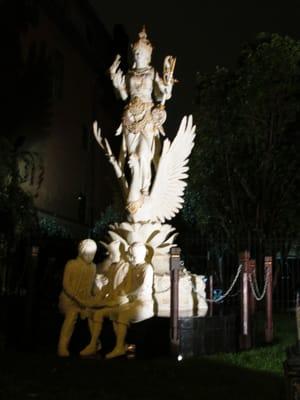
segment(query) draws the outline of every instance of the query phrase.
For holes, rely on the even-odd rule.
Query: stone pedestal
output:
[[[182,355],[183,359],[224,352],[233,352],[237,351],[238,346],[238,326],[237,315],[232,314],[230,315],[217,315],[210,317],[191,317],[179,318],[178,322],[179,326],[179,338],[178,355]],[[131,325],[127,337],[127,342],[136,346],[136,358],[147,358],[164,357],[170,355],[170,318],[154,317],[153,318]],[[101,338],[103,343],[108,343],[104,335]],[[111,336],[111,330],[107,333]]]
[[[199,317],[190,317],[179,319],[180,345],[180,353],[184,358],[197,357],[211,354],[227,352],[236,352],[238,347],[237,332],[238,332],[237,317],[234,313],[229,315],[216,315],[203,318]]]
[[[185,269],[179,276],[179,317],[198,316],[205,316],[208,308],[206,300],[204,276],[192,274]],[[170,317],[170,276],[169,272],[164,274],[154,274],[154,287],[155,315],[161,317]]]

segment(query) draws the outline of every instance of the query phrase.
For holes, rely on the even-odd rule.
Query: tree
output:
[[[233,249],[238,250],[252,243],[258,243],[261,250],[276,239],[282,239],[284,243],[291,242],[297,238],[299,223],[299,193],[298,189],[300,181],[299,143],[300,123],[300,42],[277,34],[260,34],[254,43],[247,44],[242,50],[236,68],[232,71],[217,67],[213,73],[198,75],[196,116],[198,129],[195,149],[193,153],[191,169],[190,192],[192,197],[199,196],[198,206],[193,209],[198,217],[198,225],[212,226],[225,234]],[[191,203],[187,198],[187,205]]]

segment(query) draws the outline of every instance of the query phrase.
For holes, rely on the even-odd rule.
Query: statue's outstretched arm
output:
[[[121,98],[121,99],[125,101],[128,97],[127,89],[126,88],[125,76],[120,68],[119,68],[121,60],[121,56],[117,55],[113,63],[109,69],[110,76],[114,87]]]
[[[120,183],[121,187],[124,197],[125,199],[127,196],[128,188],[128,184],[122,167],[112,152],[111,148],[107,139],[102,137],[101,133],[101,129],[98,126],[98,124],[96,120],[93,124],[93,131],[95,138],[99,145],[102,149],[113,167],[117,177]]]

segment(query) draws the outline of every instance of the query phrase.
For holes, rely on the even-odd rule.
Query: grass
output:
[[[283,371],[282,364],[286,356],[285,352],[287,347],[293,345],[296,340],[296,325],[294,315],[286,313],[287,314],[275,315],[274,320],[274,340],[272,345],[262,345],[250,350],[237,353],[225,353],[207,357],[208,359],[222,362],[239,367],[247,368],[258,371],[264,371],[281,375],[283,375]],[[263,338],[263,321],[261,317],[257,321],[259,335]]]

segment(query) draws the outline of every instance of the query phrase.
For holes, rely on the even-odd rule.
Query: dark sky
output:
[[[161,72],[164,56],[169,54],[177,56],[175,76],[180,82],[175,87],[172,98],[168,103],[167,109],[173,122],[177,124],[183,115],[191,112],[193,108],[194,86],[196,71],[212,71],[216,65],[233,67],[242,44],[249,40],[253,39],[258,32],[274,32],[289,35],[300,39],[300,1],[281,0],[276,2],[248,0],[241,0],[237,2],[221,0],[217,1],[189,0],[176,2],[167,0],[163,1],[117,1],[89,0],[97,11],[99,17],[111,33],[115,24],[122,24],[129,35],[130,41],[134,41],[141,26],[145,23],[149,38],[154,46],[153,60],[152,65]]]

